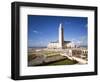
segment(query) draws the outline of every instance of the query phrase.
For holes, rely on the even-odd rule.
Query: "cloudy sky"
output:
[[[85,45],[86,47],[87,43],[87,33],[88,35],[87,31],[88,32],[87,30],[88,26],[87,28],[88,24],[87,26],[88,22],[88,19],[85,17],[69,17],[65,16],[67,17],[57,16],[42,16],[32,15],[28,15],[28,47],[43,47],[47,46],[48,43],[53,41],[57,41],[58,39],[58,32],[59,24],[62,23],[64,27],[64,40],[67,41],[72,41],[76,44]]]

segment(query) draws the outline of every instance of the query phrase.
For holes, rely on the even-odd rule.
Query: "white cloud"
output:
[[[37,34],[41,34],[43,33],[36,30],[33,30],[33,33]]]
[[[87,45],[87,36],[84,36],[80,37],[76,39],[72,39],[71,41],[77,45]]]
[[[32,31],[36,34],[40,33],[38,31],[34,30]]]

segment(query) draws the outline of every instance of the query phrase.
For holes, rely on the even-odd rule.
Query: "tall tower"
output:
[[[62,23],[60,23],[59,28],[59,48],[63,49],[64,45],[63,47],[64,43],[64,31]]]

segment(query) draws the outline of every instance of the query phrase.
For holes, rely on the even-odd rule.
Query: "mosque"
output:
[[[60,23],[59,27],[59,31],[58,35],[59,33],[58,37],[58,41],[54,42],[50,42],[47,46],[47,48],[54,49],[64,49],[71,48],[75,48],[76,46],[73,42],[69,41],[64,41],[64,28],[62,23]]]

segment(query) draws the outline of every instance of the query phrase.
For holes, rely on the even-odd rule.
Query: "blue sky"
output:
[[[62,23],[64,27],[64,40],[67,41],[71,41],[75,43],[76,44],[87,45],[87,33],[88,35],[87,31],[88,33],[87,29],[88,19],[85,17],[73,17],[65,16],[67,17],[61,16],[44,16],[32,15],[28,15],[28,47],[42,47],[47,46],[48,43],[53,41],[57,41],[58,39],[58,32],[59,24]]]

